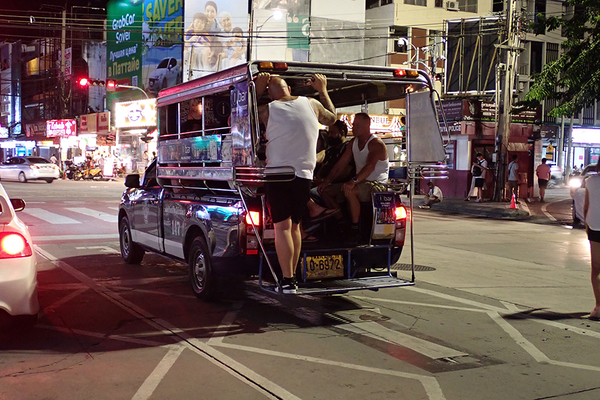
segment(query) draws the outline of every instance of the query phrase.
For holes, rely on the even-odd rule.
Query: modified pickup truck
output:
[[[126,263],[140,264],[145,252],[150,251],[188,264],[192,290],[198,298],[206,299],[216,295],[218,285],[228,284],[224,277],[234,275],[258,279],[262,289],[276,293],[281,276],[274,248],[274,231],[264,193],[264,183],[270,180],[288,180],[294,177],[293,168],[266,169],[257,108],[269,98],[257,98],[253,80],[261,70],[282,76],[291,86],[293,95],[317,96],[305,80],[314,73],[326,74],[331,99],[338,108],[404,99],[410,92],[431,91],[431,80],[423,71],[377,67],[300,63],[251,62],[161,91],[158,97],[158,157],[148,167],[142,177],[136,174],[127,176],[118,216],[121,254]],[[408,213],[396,190],[373,194],[371,202],[362,204],[360,243],[348,245],[332,219],[305,226],[317,240],[303,243],[301,259],[296,272],[299,283],[298,294],[330,294],[365,289],[375,290],[415,284],[413,280],[399,279],[391,268],[401,255],[405,240]],[[392,163],[403,140],[397,138],[387,142]],[[432,101],[426,107],[437,126]],[[444,155],[440,136],[438,154]]]

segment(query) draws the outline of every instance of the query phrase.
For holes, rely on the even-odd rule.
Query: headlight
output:
[[[582,181],[580,178],[571,178],[569,182],[569,186],[572,188],[577,188],[581,187]]]

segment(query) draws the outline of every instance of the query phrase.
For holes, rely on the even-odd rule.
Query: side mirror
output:
[[[21,211],[25,208],[26,204],[24,200],[22,199],[11,199],[11,202],[13,207],[16,212]]]
[[[139,188],[140,186],[140,175],[138,174],[131,174],[126,176],[124,185],[129,188]]]

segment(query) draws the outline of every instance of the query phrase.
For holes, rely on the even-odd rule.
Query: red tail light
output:
[[[24,257],[28,257],[32,255],[32,251],[31,247],[25,238],[21,234],[12,232],[8,232],[0,234],[0,259],[15,258]]]
[[[260,217],[260,213],[256,211],[251,211],[246,214],[246,224],[250,226],[251,225],[257,226],[257,227],[261,225]]]
[[[396,220],[402,220],[407,218],[407,212],[405,207],[401,205],[395,208],[395,216]]]
[[[40,167],[36,165],[30,165],[30,169],[40,169]]]

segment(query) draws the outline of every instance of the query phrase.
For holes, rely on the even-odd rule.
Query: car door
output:
[[[178,70],[177,65],[177,61],[174,57],[169,59],[167,75],[168,77],[167,81],[168,83],[168,87],[170,87],[176,85],[177,81]]]
[[[9,158],[9,162],[5,169],[3,169],[2,179],[16,180],[20,171],[20,162],[23,161],[20,157],[14,157],[10,159]]]
[[[161,251],[160,242],[161,231],[159,223],[160,219],[159,211],[160,201],[163,189],[158,184],[156,177],[156,160],[148,166],[141,182],[141,186],[131,198],[133,212],[132,227],[137,242],[141,244],[157,251]]]

